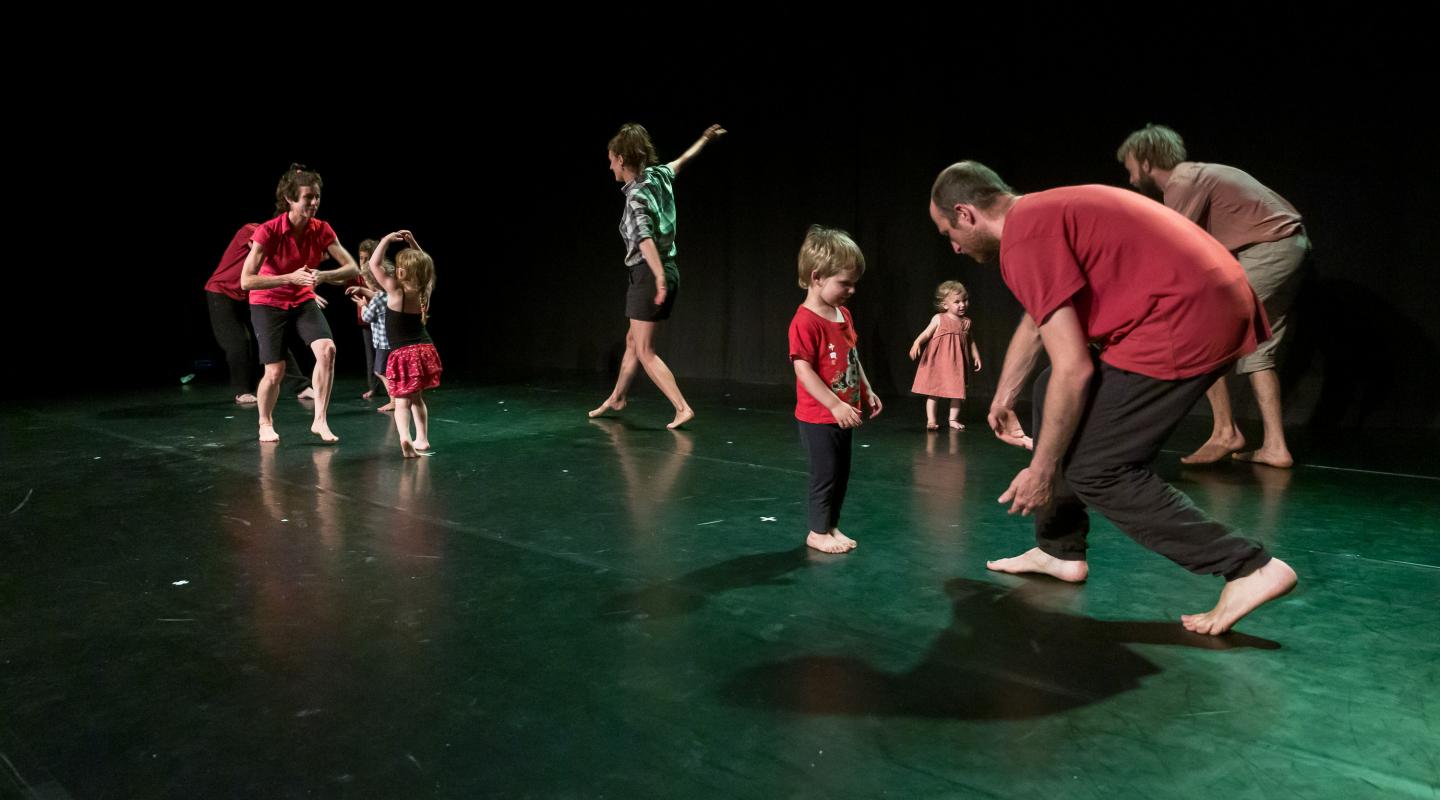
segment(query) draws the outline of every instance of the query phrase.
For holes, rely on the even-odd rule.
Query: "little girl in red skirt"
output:
[[[394,416],[403,456],[409,458],[432,454],[428,435],[428,409],[423,392],[439,386],[442,367],[438,354],[427,332],[428,308],[435,279],[433,259],[419,247],[410,231],[401,230],[386,235],[378,244],[370,259],[370,270],[387,294],[386,328],[391,347],[385,374],[395,405]],[[394,275],[387,275],[383,266],[387,247],[398,238],[409,246],[396,256]],[[412,417],[415,431],[413,439],[409,430]]]

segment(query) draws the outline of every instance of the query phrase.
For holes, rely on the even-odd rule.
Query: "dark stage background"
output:
[[[273,184],[290,161],[307,162],[326,179],[320,217],[333,225],[347,249],[396,227],[410,227],[436,258],[438,278],[431,329],[451,377],[486,378],[613,371],[624,343],[621,196],[606,167],[605,142],[625,120],[647,124],[663,159],[675,158],[712,121],[729,128],[677,181],[681,299],[660,351],[679,377],[788,384],[785,327],[804,293],[794,285],[795,252],[809,223],[850,230],[870,265],[853,303],[866,369],[884,398],[907,395],[913,367],[905,351],[929,318],[934,285],[951,277],[966,282],[986,369],[975,380],[975,397],[988,399],[1019,310],[994,268],[954,256],[926,217],[927,191],[938,169],[965,157],[987,162],[1021,192],[1077,183],[1125,184],[1113,152],[1128,131],[1154,120],[1184,134],[1193,159],[1240,166],[1289,199],[1303,213],[1316,248],[1312,271],[1298,304],[1294,346],[1283,370],[1289,423],[1326,427],[1436,427],[1440,324],[1434,311],[1439,208],[1425,109],[1392,99],[1413,76],[1397,63],[1311,61],[1275,75],[1242,58],[1245,42],[1227,42],[1201,70],[1161,74],[1166,62],[1109,56],[1103,67],[1081,49],[1027,57],[1024,42],[987,69],[959,68],[909,55],[904,42],[891,40],[890,57],[847,61],[826,50],[733,41],[721,60],[682,53],[667,74],[617,47],[529,49],[518,55],[457,53],[417,67],[318,66],[297,83],[293,73],[260,80],[205,72],[206,92],[197,93],[160,62],[131,63],[72,89],[111,133],[66,131],[35,152],[64,152],[48,175],[65,198],[62,230],[50,233],[67,266],[40,309],[41,329],[65,333],[19,355],[19,368],[46,375],[42,392],[85,393],[134,386],[171,385],[198,369],[200,382],[223,382],[224,362],[210,335],[201,288],[239,224],[273,217]],[[351,306],[329,287],[342,376],[361,374],[360,344]],[[57,353],[79,355],[57,368]]]

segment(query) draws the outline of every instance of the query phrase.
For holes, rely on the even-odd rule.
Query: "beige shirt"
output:
[[[1195,222],[1233,252],[1257,243],[1278,241],[1298,233],[1302,227],[1302,217],[1290,203],[1243,171],[1229,166],[1194,162],[1183,162],[1174,168],[1164,192],[1164,204]]]

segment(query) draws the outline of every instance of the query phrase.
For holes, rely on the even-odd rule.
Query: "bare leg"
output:
[[[1196,451],[1180,459],[1181,463],[1189,465],[1214,464],[1244,447],[1245,440],[1235,423],[1226,380],[1223,375],[1207,391],[1206,395],[1211,405],[1213,417],[1212,432],[1209,439]]]
[[[376,410],[381,413],[393,411],[395,408],[394,398],[390,396],[390,385],[387,378],[382,374],[376,373],[386,392],[387,398],[387,402]]]
[[[333,386],[335,354],[335,347],[332,339],[318,339],[310,345],[317,359],[312,378],[312,387],[315,391],[315,408],[311,431],[324,441],[330,443],[337,442],[340,438],[331,432],[327,420],[328,406]]]
[[[1232,457],[1237,460],[1258,463],[1280,468],[1290,468],[1294,462],[1284,436],[1280,383],[1275,369],[1267,369],[1251,373],[1250,378],[1263,421],[1264,436],[1261,449],[1246,453],[1234,453]]]
[[[431,449],[428,437],[428,407],[421,390],[408,397],[415,428],[414,446],[417,451],[427,452]]]
[[[616,384],[610,396],[598,407],[587,413],[590,418],[599,417],[608,410],[619,411],[623,409],[627,403],[628,390],[639,369],[639,362],[633,341],[633,332],[627,332],[626,341],[626,346]]]
[[[281,382],[284,376],[285,365],[283,361],[264,364],[264,372],[257,388],[257,395],[259,418],[259,441],[264,442],[279,442],[279,437],[273,425],[273,413],[278,397]]]
[[[1035,573],[1045,574],[1069,582],[1083,582],[1088,576],[1088,565],[1086,561],[1061,560],[1049,555],[1036,547],[1019,556],[987,562],[987,570],[1014,574]]]
[[[1201,634],[1218,635],[1226,632],[1243,617],[1265,603],[1287,594],[1297,583],[1296,573],[1289,565],[1277,558],[1272,558],[1269,562],[1245,577],[1228,581],[1222,591],[1216,607],[1208,612],[1192,615],[1182,615],[1182,624],[1188,630]]]
[[[957,399],[950,399],[948,424],[951,429],[963,431],[966,427],[959,420],[961,405],[961,400]]]
[[[399,434],[400,444],[403,457],[408,458],[416,458],[418,454],[411,439],[410,428],[411,411],[409,397],[399,397],[394,399],[396,410],[394,417],[396,427]]]
[[[668,367],[654,350],[653,341],[658,323],[631,320],[631,336],[640,365],[652,381],[671,402],[676,412],[674,419],[666,427],[673,430],[692,420],[695,415],[680,391],[673,375]]]
[[[926,422],[926,426],[927,430],[937,430],[939,426],[937,422],[937,399],[932,397],[927,397],[925,402]]]

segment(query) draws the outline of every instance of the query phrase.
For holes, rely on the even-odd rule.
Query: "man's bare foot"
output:
[[[965,425],[956,420],[949,420],[949,427],[954,430],[961,431],[967,430],[966,429]]]
[[[1019,556],[987,562],[987,570],[1013,574],[1036,573],[1046,574],[1066,582],[1076,583],[1085,581],[1088,576],[1088,564],[1084,561],[1061,560],[1042,551],[1036,547]]]
[[[666,427],[671,430],[677,429],[692,420],[695,416],[694,410],[687,406],[683,409],[676,412],[674,419]]]
[[[858,545],[856,541],[847,536],[837,528],[833,528],[830,532],[831,536],[846,545],[846,551],[855,549]]]
[[[833,554],[841,554],[849,552],[852,548],[836,537],[828,533],[818,533],[813,531],[808,533],[806,541],[806,546],[821,552]]]
[[[418,458],[419,454],[411,441],[407,440],[402,440],[400,443],[403,458]]]
[[[327,423],[312,423],[311,432],[321,438],[325,442],[330,443],[339,442],[339,437],[332,433]]]
[[[235,403],[241,405],[254,404],[258,402],[256,395],[249,393],[244,393],[235,396]]]
[[[1216,635],[1223,634],[1246,615],[1265,603],[1283,596],[1292,590],[1297,583],[1296,573],[1289,565],[1277,558],[1272,558],[1269,562],[1243,578],[1228,581],[1222,590],[1216,607],[1209,612],[1191,615],[1182,615],[1182,624],[1187,630],[1201,634]]]
[[[395,407],[393,400],[388,402],[375,410],[380,413],[392,412]]]
[[[1180,463],[1188,465],[1197,465],[1214,464],[1224,459],[1231,454],[1242,449],[1245,444],[1244,436],[1236,432],[1223,436],[1214,434],[1199,448],[1194,452],[1181,458]]]
[[[374,394],[374,390],[368,390],[360,396],[364,399],[368,400],[372,398]]]
[[[1262,464],[1283,469],[1291,468],[1294,464],[1294,460],[1288,450],[1278,451],[1272,451],[1262,448],[1248,452],[1236,452],[1231,454],[1231,458],[1237,461]]]
[[[316,396],[313,387],[307,387],[296,395],[296,398],[300,400],[313,400]]]
[[[609,398],[598,407],[586,413],[589,418],[599,417],[607,411],[614,411],[618,412],[624,409],[627,404],[627,400],[616,400],[612,398]]]
[[[259,427],[259,441],[264,442],[278,442],[280,438],[273,425],[274,424],[261,424]]]

